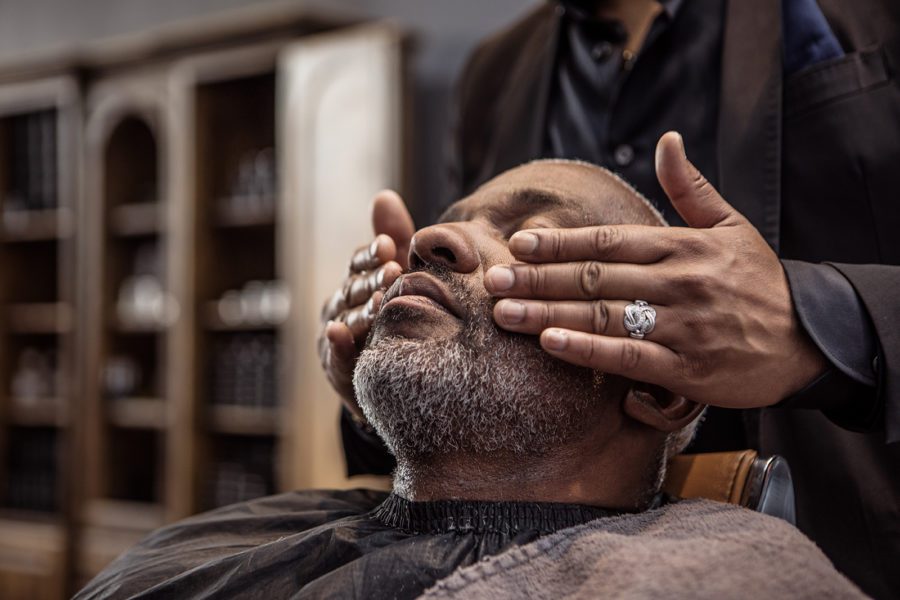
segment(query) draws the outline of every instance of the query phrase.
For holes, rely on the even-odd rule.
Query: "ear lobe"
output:
[[[660,431],[668,433],[682,429],[694,420],[702,411],[704,406],[678,395],[658,386],[635,384],[627,393],[623,402],[623,409],[626,414],[637,421]]]

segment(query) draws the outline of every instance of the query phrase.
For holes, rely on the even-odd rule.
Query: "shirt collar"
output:
[[[374,516],[387,526],[418,534],[439,534],[452,532],[482,534],[487,533],[514,534],[524,531],[536,531],[542,533],[550,533],[601,518],[623,514],[623,511],[574,504],[531,502],[504,502],[447,500],[435,501],[411,501],[392,493],[374,512]],[[657,508],[669,502],[669,498],[662,494],[656,494],[647,509]]]
[[[523,531],[536,531],[542,533],[550,533],[599,518],[611,516],[618,513],[599,508],[579,505],[543,503],[470,501],[447,500],[443,501],[410,501],[392,493],[375,511],[375,516],[388,526],[418,534],[438,534],[451,532],[466,533],[494,533],[513,534]]]

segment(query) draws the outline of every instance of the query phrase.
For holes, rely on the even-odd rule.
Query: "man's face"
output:
[[[480,453],[507,452],[515,454],[544,453],[584,429],[599,409],[602,380],[595,372],[560,362],[541,351],[536,337],[513,334],[497,328],[491,317],[494,302],[485,289],[483,275],[493,265],[514,262],[506,243],[515,231],[544,227],[578,227],[626,220],[630,211],[647,211],[634,192],[603,171],[577,164],[544,162],[527,165],[501,175],[449,209],[438,224],[417,232],[410,251],[410,270],[388,290],[356,369],[354,383],[362,410],[400,460],[456,452]],[[627,195],[632,195],[640,206],[630,207]]]

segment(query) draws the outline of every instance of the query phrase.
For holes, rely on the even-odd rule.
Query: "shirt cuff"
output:
[[[880,426],[883,419],[877,388],[878,348],[876,333],[866,310],[849,281],[836,269],[830,265],[783,260],[794,306],[800,322],[809,336],[831,364],[829,369],[799,392],[781,402],[778,406],[794,408],[817,408],[838,425],[852,431],[870,431]]]
[[[876,386],[877,350],[877,337],[867,311],[850,283],[837,269],[827,264],[817,264],[788,260],[782,260],[788,280],[795,310],[802,325],[812,340],[834,367],[859,383],[872,387]]]

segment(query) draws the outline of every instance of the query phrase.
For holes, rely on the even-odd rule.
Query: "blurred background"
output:
[[[191,514],[249,498],[297,488],[382,485],[386,482],[346,479],[338,432],[339,403],[320,372],[315,347],[320,306],[341,280],[352,249],[370,239],[367,202],[379,188],[400,189],[420,225],[430,221],[446,201],[444,164],[454,79],[477,40],[529,9],[538,0],[331,0],[278,3],[246,0],[1,0],[0,5],[0,598],[65,598],[148,531]]]

